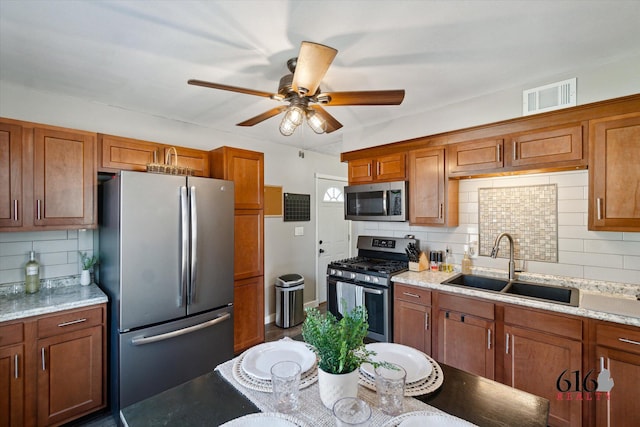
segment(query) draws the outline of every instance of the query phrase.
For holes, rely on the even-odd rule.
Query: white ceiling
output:
[[[193,78],[276,93],[280,77],[287,73],[286,60],[296,55],[301,41],[307,40],[331,46],[340,51],[322,82],[323,91],[406,89],[406,98],[401,106],[326,107],[345,127],[329,135],[316,135],[304,128],[307,149],[339,154],[344,133],[379,126],[393,129],[394,121],[521,84],[640,54],[640,1],[534,1],[418,1],[359,1],[271,0],[231,1],[149,1],[137,0],[109,1],[26,1],[0,0],[0,80],[45,92],[62,94],[97,103],[210,128],[219,131],[286,144],[299,143],[295,137],[282,137],[278,132],[279,116],[247,129],[234,125],[278,105],[275,100],[187,85],[187,80]]]

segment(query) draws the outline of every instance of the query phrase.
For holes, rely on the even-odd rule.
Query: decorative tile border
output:
[[[501,232],[507,232],[512,236],[515,242],[515,259],[558,263],[558,229],[557,184],[544,185],[492,188],[478,188],[479,216],[479,233],[480,255],[490,256],[495,239]],[[503,239],[500,245],[499,257],[505,258],[509,256],[509,243],[507,239]]]

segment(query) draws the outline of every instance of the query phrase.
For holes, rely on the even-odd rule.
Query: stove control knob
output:
[[[368,282],[372,282],[372,277],[368,275],[365,275],[364,277],[364,281]]]
[[[377,283],[379,282],[379,278],[374,276],[374,277],[371,278],[371,282],[373,283]]]
[[[356,273],[351,272],[349,276],[350,279],[356,279],[357,276]]]

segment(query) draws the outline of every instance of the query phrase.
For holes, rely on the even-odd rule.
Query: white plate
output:
[[[234,419],[222,425],[221,427],[262,427],[266,425],[270,427],[306,427],[306,424],[289,415],[278,413],[255,413]]]
[[[426,427],[431,426],[436,427],[471,427],[475,425],[467,422],[467,421],[447,415],[424,411],[418,411],[416,412],[406,413],[392,419],[383,425],[386,427]]]
[[[294,361],[301,365],[301,375],[307,371],[314,365],[316,358],[315,353],[307,348],[306,344],[302,342],[291,340],[281,340],[257,345],[248,350],[241,364],[242,369],[248,374],[254,377],[265,380],[271,380],[270,368],[276,363],[282,361]]]
[[[407,373],[406,383],[412,383],[426,378],[432,373],[432,367],[423,353],[411,347],[399,344],[389,343],[372,343],[365,346],[367,350],[377,352],[371,359],[377,362],[385,361],[399,365],[403,367]],[[375,378],[375,370],[372,364],[365,363],[360,367],[365,373]]]

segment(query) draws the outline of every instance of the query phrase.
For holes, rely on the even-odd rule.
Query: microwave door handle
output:
[[[388,191],[383,191],[383,215],[386,216],[388,215]]]

